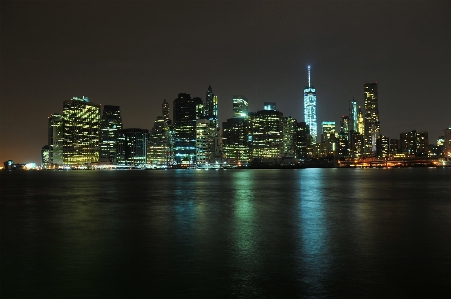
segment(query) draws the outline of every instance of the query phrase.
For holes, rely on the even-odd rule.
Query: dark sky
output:
[[[399,138],[399,132],[414,130],[429,132],[429,142],[433,143],[451,123],[451,1],[146,1],[104,1],[94,2],[72,1],[1,1],[1,66],[0,163],[10,158],[18,163],[33,162],[40,163],[40,148],[47,143],[47,117],[52,113],[62,113],[63,101],[76,96],[87,96],[92,102],[121,106],[124,127],[151,128],[157,115],[161,115],[161,103],[165,98],[171,103],[182,92],[204,98],[209,83],[219,98],[219,114],[221,122],[232,116],[232,95],[243,94],[250,100],[250,111],[262,110],[264,101],[276,102],[278,110],[301,121],[303,117],[303,89],[307,84],[307,64],[312,65],[312,84],[317,90],[318,125],[323,121],[339,121],[341,116],[348,113],[348,102],[353,97],[363,107],[363,83],[378,82],[381,132],[391,138]]]

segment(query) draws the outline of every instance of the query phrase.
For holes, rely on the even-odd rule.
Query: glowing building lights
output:
[[[100,105],[89,102],[87,97],[79,98],[75,97],[70,100],[64,101],[63,106],[63,118],[64,126],[63,133],[63,163],[66,165],[83,165],[97,163],[99,159],[100,111]]]
[[[364,83],[364,90],[365,120],[365,127],[364,131],[365,141],[365,154],[370,155],[375,155],[376,151],[376,141],[380,134],[380,126],[378,104],[378,83]]]
[[[314,143],[318,142],[317,141],[317,127],[316,104],[316,92],[315,87],[311,86],[310,65],[308,67],[308,86],[304,90],[304,117],[305,123],[309,126],[310,130],[310,134]]]

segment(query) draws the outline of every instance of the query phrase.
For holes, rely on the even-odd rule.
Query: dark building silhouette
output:
[[[147,146],[149,131],[145,129],[135,128],[130,128],[126,129],[122,129],[117,131],[117,165],[127,165],[134,166],[145,167],[147,160]]]
[[[117,131],[123,128],[122,120],[119,106],[105,105],[103,108],[103,112],[101,121],[100,136],[100,157],[99,161],[104,163],[108,163],[115,164],[117,156]]]
[[[199,97],[191,98],[189,94],[183,93],[179,93],[178,98],[173,101],[173,119],[174,123],[173,132],[173,140],[174,144],[173,148],[175,160],[177,164],[181,164],[190,165],[196,163],[196,120],[204,115],[203,110],[203,102]]]

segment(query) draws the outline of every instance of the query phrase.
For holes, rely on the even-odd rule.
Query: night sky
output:
[[[429,143],[434,143],[451,124],[451,1],[261,1],[114,1],[85,2],[79,1],[1,1],[1,66],[0,163],[11,158],[17,163],[40,162],[40,150],[47,142],[47,117],[53,113],[62,113],[63,101],[76,96],[86,96],[94,103],[120,106],[125,129],[134,127],[150,129],[157,115],[161,115],[161,103],[165,99],[171,103],[180,92],[203,98],[210,83],[219,100],[220,123],[232,116],[232,95],[245,95],[250,103],[250,111],[263,110],[263,101],[274,102],[283,114],[303,121],[303,90],[307,83],[307,64],[312,66],[311,81],[317,92],[318,126],[323,121],[335,121],[338,126],[341,115],[348,115],[348,104],[352,97],[363,107],[363,83],[378,82],[381,133],[391,138],[399,138],[399,133],[412,130],[429,131]]]

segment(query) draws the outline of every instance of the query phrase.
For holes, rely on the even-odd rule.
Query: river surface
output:
[[[451,168],[402,168],[398,169],[320,169],[264,170],[44,171],[0,171],[0,197],[1,237],[0,250],[1,298],[309,298],[374,298],[451,297]]]

